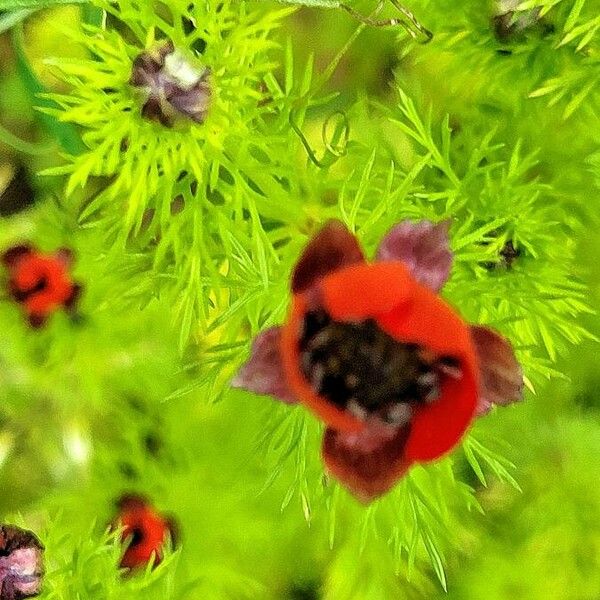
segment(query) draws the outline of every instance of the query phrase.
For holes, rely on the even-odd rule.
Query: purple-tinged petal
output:
[[[34,250],[32,246],[26,245],[18,245],[8,249],[0,257],[2,263],[8,267],[12,267],[22,258],[29,254]]]
[[[55,251],[55,257],[67,268],[72,267],[75,260],[74,252],[68,248],[62,247]]]
[[[81,295],[83,289],[80,284],[74,284],[70,295],[64,303],[65,308],[70,311],[74,311],[77,303]]]
[[[10,556],[0,560],[0,579],[2,579],[2,587],[0,593],[0,599],[7,600],[21,598],[36,595],[40,592],[41,584],[41,551],[36,548],[22,548],[14,551]]]
[[[516,358],[511,345],[506,339],[496,332],[486,327],[480,326],[471,326],[471,335],[478,357],[480,373],[480,393],[477,416],[485,415],[493,405],[506,405],[521,400],[523,396],[523,375],[521,367]]]
[[[176,50],[172,42],[168,41],[159,46],[146,50],[136,57],[133,63],[130,84],[139,89],[141,98],[143,98],[142,115],[148,119],[155,120],[168,127],[173,126],[178,116],[182,115],[198,123],[203,123],[208,113],[212,87],[208,79],[211,70],[195,62],[192,57]]]
[[[269,395],[286,403],[292,404],[298,401],[288,386],[286,379],[280,354],[281,334],[281,327],[273,327],[262,332],[255,338],[249,360],[243,365],[231,383],[232,387],[241,388],[259,394]]]
[[[411,426],[391,427],[381,422],[373,421],[360,433],[346,433],[327,428],[323,441],[322,454],[327,471],[363,503],[368,503],[388,491],[403,476],[410,465],[405,459],[404,450]]]
[[[170,104],[179,112],[185,115],[196,122],[203,123],[205,120],[209,111],[211,96],[211,90],[208,84],[200,84],[193,89],[177,93],[169,98]]]
[[[330,273],[338,270],[343,267],[358,263],[364,262],[365,258],[355,236],[351,234],[342,222],[338,220],[330,220],[325,225],[308,244],[295,267],[292,277],[291,289],[295,293],[300,293],[311,287],[317,280]]]
[[[377,252],[376,261],[401,261],[407,266],[416,280],[437,292],[442,288],[448,278],[452,265],[453,255],[449,245],[448,233],[450,222],[446,221],[436,224],[426,221],[413,222],[406,220],[393,227],[382,240]]]

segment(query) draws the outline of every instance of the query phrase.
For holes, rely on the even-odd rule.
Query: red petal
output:
[[[331,220],[316,235],[307,246],[295,267],[292,277],[291,288],[294,293],[299,293],[309,288],[320,278],[345,266],[364,262],[364,256],[356,238],[348,230],[343,223],[337,220]]]
[[[406,449],[407,462],[431,460],[451,450],[458,442],[473,418],[477,402],[478,366],[468,327],[450,306],[428,289],[416,282],[401,263],[394,262],[369,264],[346,267],[324,278],[319,285],[324,308],[335,320],[350,321],[373,317],[385,331],[399,341],[417,343],[440,355],[457,358],[463,376],[458,380],[447,376],[442,387],[442,396],[438,402],[417,408]],[[292,312],[283,332],[283,356],[285,372],[290,386],[298,398],[311,409],[330,427],[348,433],[357,433],[364,429],[365,423],[319,396],[301,374],[298,346],[298,338],[308,301],[308,294],[295,296]]]
[[[411,301],[412,295],[417,284],[404,265],[392,262],[388,263],[382,263],[354,265],[338,271],[323,279],[321,286],[323,292],[324,306],[333,319],[340,320],[358,320],[388,312],[397,307],[402,307]]]
[[[516,358],[510,342],[496,332],[486,327],[480,326],[471,326],[471,335],[479,359],[480,377],[480,397],[477,411],[478,415],[486,414],[494,404],[499,405],[506,405],[521,400],[523,395],[523,376],[521,367]]]
[[[66,302],[72,294],[73,288],[71,281],[62,264],[54,257],[40,255],[28,254],[15,265],[11,283],[18,292],[27,292],[32,291],[24,300],[24,304],[29,314],[38,317],[44,317],[57,307]],[[46,282],[42,290],[33,292],[34,288],[42,281]]]
[[[448,231],[450,222],[446,221],[436,224],[426,221],[415,222],[403,221],[392,228],[383,239],[378,249],[376,260],[381,261],[399,261],[404,263],[417,281],[422,284],[437,292],[442,288],[448,278],[452,266],[453,256],[449,246]]]
[[[259,394],[269,395],[286,403],[296,403],[297,399],[287,384],[280,353],[281,341],[281,327],[273,327],[262,332],[255,338],[250,358],[242,367],[232,382],[232,387],[241,388]]]
[[[417,343],[441,356],[453,357],[459,361],[462,375],[460,379],[449,377],[443,379],[441,398],[434,403],[418,407],[412,421],[411,432],[406,447],[406,457],[409,462],[433,460],[450,451],[460,440],[474,416],[478,393],[478,364],[468,325],[456,314],[452,308],[430,290],[422,286],[416,286],[411,303],[380,316],[377,320],[384,331],[401,341]]]
[[[386,431],[374,431],[369,428],[358,434],[348,434],[328,428],[325,433],[322,450],[323,459],[327,469],[331,474],[336,479],[361,501],[367,503],[388,491],[405,473],[409,466],[404,451],[408,435],[408,427],[393,431],[388,426]]]
[[[134,494],[123,496],[119,502],[120,512],[118,518],[123,527],[122,537],[123,541],[134,534],[138,537],[135,541],[131,541],[122,558],[120,566],[126,568],[134,568],[144,566],[151,560],[152,556],[156,556],[155,565],[161,561],[162,547],[169,533],[169,523],[142,497]]]

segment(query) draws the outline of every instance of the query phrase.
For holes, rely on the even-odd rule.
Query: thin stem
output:
[[[43,155],[48,153],[54,149],[54,144],[41,145],[28,142],[21,139],[9,131],[0,124],[0,142],[5,144],[22,153],[32,155]]]
[[[366,16],[352,8],[351,6],[341,3],[339,6],[353,17],[362,23],[369,26],[378,28],[400,26],[404,28],[413,39],[417,39],[419,34],[425,37],[420,43],[425,44],[432,40],[434,34],[427,29],[420,23],[412,12],[403,6],[396,0],[389,0],[392,4],[403,16],[403,18],[374,19],[370,16]],[[381,8],[382,4],[381,2],[378,8]]]

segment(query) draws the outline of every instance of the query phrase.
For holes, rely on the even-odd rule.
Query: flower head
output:
[[[31,325],[36,328],[44,325],[48,317],[61,307],[72,311],[81,291],[81,286],[73,282],[69,272],[70,267],[73,261],[73,255],[70,250],[63,248],[52,254],[45,254],[31,246],[21,245],[10,248],[2,256],[2,261],[8,269],[9,273],[8,285],[10,294],[23,308]]]
[[[143,98],[142,115],[171,127],[178,116],[183,116],[198,123],[203,123],[207,115],[211,92],[208,78],[210,69],[194,64],[193,59],[176,49],[170,40],[155,48],[142,52],[134,59],[130,83],[141,91]]]
[[[43,545],[33,533],[11,525],[0,525],[0,600],[18,600],[37,595],[40,591],[43,572],[42,554],[44,549]]]
[[[163,556],[163,547],[169,537],[173,543],[174,529],[173,522],[156,511],[152,505],[143,497],[135,494],[128,494],[121,497],[117,503],[119,511],[116,520],[123,528],[121,538],[124,542],[128,543],[120,564],[121,568],[133,569],[146,566],[154,557],[154,565],[159,564]]]
[[[370,500],[388,491],[413,463],[431,461],[447,453],[458,443],[476,414],[488,411],[492,404],[503,404],[521,397],[523,376],[509,343],[496,333],[486,328],[469,326],[437,293],[449,275],[453,257],[448,245],[448,224],[401,222],[384,237],[374,263],[367,263],[355,237],[339,222],[331,221],[315,236],[296,265],[291,281],[292,303],[287,323],[258,335],[250,358],[232,384],[260,393],[270,394],[288,403],[301,402],[327,424],[322,455],[328,470],[360,499]]]

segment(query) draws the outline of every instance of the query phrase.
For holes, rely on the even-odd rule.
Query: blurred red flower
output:
[[[52,313],[62,307],[72,311],[81,291],[81,286],[73,282],[69,272],[74,257],[70,250],[62,248],[51,254],[45,254],[30,246],[20,245],[12,248],[3,253],[1,258],[9,273],[8,287],[11,297],[20,304],[27,315],[30,324],[34,327],[41,327]]]
[[[136,494],[126,494],[121,497],[117,503],[119,511],[117,516],[115,525],[122,527],[121,539],[127,546],[120,563],[121,568],[133,569],[144,567],[154,558],[154,566],[158,565],[163,557],[163,548],[169,537],[174,544],[174,525],[172,520],[158,513],[154,507],[144,498]]]

